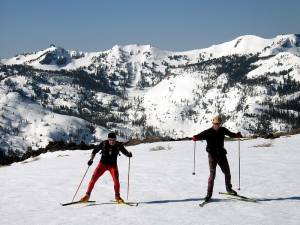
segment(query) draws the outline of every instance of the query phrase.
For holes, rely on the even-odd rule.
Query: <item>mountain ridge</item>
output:
[[[252,35],[239,36],[233,40],[206,48],[180,52],[164,51],[150,45],[139,45],[135,44],[123,46],[117,45],[106,51],[89,53],[66,50],[53,45],[46,49],[32,54],[25,54],[0,61],[0,80],[1,100],[0,131],[3,135],[0,146],[7,151],[13,141],[17,143],[15,148],[23,149],[32,144],[37,147],[44,147],[47,141],[57,140],[65,136],[65,141],[69,141],[70,127],[54,138],[42,132],[46,128],[39,126],[38,132],[29,138],[35,142],[23,144],[22,139],[27,135],[14,132],[20,127],[26,130],[29,125],[21,121],[26,120],[21,112],[19,122],[9,115],[10,107],[17,108],[17,105],[28,104],[22,99],[26,99],[39,106],[41,112],[58,117],[62,114],[83,119],[88,127],[92,124],[95,130],[101,130],[97,135],[91,132],[86,134],[93,138],[84,141],[103,139],[109,130],[114,130],[125,139],[146,137],[150,135],[175,138],[188,137],[209,127],[212,115],[221,114],[224,120],[224,126],[234,131],[240,131],[246,135],[285,131],[300,127],[300,110],[298,106],[300,99],[300,34],[278,35],[271,39],[265,39]],[[13,93],[14,98],[20,99],[11,107],[8,97]],[[75,126],[73,132],[77,133],[80,128]],[[38,111],[31,112],[40,118]],[[77,135],[79,142],[85,140]]]
[[[267,54],[267,50],[273,46],[275,46],[275,50],[281,47],[289,48],[296,47],[300,47],[300,34],[287,34],[285,35],[279,35],[274,38],[266,39],[253,35],[246,35],[240,36],[231,41],[226,42],[219,44],[213,45],[207,48],[184,51],[179,52],[177,51],[173,51],[161,50],[155,47],[148,44],[148,45],[131,44],[122,46],[123,45],[115,45],[110,49],[102,51],[96,52],[86,52],[71,50],[66,50],[61,47],[57,47],[53,44],[50,45],[50,47],[40,51],[22,54],[16,56],[8,59],[3,59],[0,61],[4,64],[23,64],[25,61],[29,66],[31,63],[31,61],[35,61],[44,55],[48,52],[52,53],[57,52],[60,57],[68,57],[72,59],[79,59],[86,56],[89,61],[91,57],[96,57],[102,54],[107,54],[121,52],[126,52],[134,55],[133,51],[146,52],[155,52],[161,53],[168,56],[177,54],[184,55],[191,55],[206,52],[210,53],[215,52],[214,58],[224,56],[227,54],[229,55],[236,54],[253,54],[259,52]],[[229,50],[227,53],[223,53],[224,49]],[[67,67],[68,68],[55,68],[58,69],[72,69]],[[68,64],[72,62],[62,63],[63,64]],[[73,68],[78,70],[78,67]],[[45,67],[40,69],[46,69]],[[32,65],[34,68],[35,64]]]

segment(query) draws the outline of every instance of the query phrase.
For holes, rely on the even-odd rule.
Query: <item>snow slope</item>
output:
[[[51,141],[60,141],[80,143],[80,140],[90,143],[96,140],[101,140],[105,138],[110,131],[100,126],[95,126],[80,118],[58,114],[50,111],[44,108],[40,105],[31,101],[27,98],[22,97],[19,93],[13,92],[9,92],[6,90],[0,88],[0,93],[1,97],[0,102],[0,145],[4,151],[13,150],[17,149],[25,153],[28,147],[35,150],[41,147],[45,147]],[[91,130],[91,125],[94,128]]]
[[[224,190],[224,178],[219,168],[216,176],[213,201],[203,208],[198,207],[198,203],[202,200],[206,193],[208,170],[207,155],[204,142],[197,142],[196,165],[196,176],[192,176],[193,160],[193,142],[189,141],[143,144],[126,148],[134,153],[131,162],[130,185],[129,200],[141,202],[138,207],[131,207],[123,205],[100,205],[87,207],[83,205],[76,205],[63,207],[58,203],[70,201],[87,167],[86,163],[89,159],[90,151],[69,151],[50,153],[45,154],[35,159],[30,159],[22,163],[16,163],[9,166],[0,168],[1,191],[0,206],[0,224],[12,225],[65,224],[91,224],[114,225],[141,224],[145,225],[180,224],[262,224],[266,225],[280,224],[299,225],[300,187],[299,163],[300,155],[299,149],[300,141],[300,135],[269,140],[261,139],[241,141],[241,194],[258,199],[258,203],[245,202],[228,199],[216,193]],[[101,202],[109,202],[113,197],[113,184],[110,176],[107,172],[96,184],[91,199]],[[231,168],[233,187],[237,189],[238,179],[238,141],[225,142]],[[122,197],[126,196],[128,159],[122,155],[119,159],[121,190]],[[94,163],[88,173],[79,192],[77,198],[83,195],[86,189],[93,170],[98,163]]]

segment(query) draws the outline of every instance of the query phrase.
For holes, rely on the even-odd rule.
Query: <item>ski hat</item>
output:
[[[109,133],[108,134],[108,138],[111,139],[116,139],[116,134],[117,133],[111,132]]]
[[[222,118],[218,115],[213,117],[212,122],[213,124],[217,124],[218,122],[218,124],[222,123]]]

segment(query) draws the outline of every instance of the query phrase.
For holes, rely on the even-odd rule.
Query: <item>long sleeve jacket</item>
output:
[[[226,128],[224,127],[220,127],[218,131],[217,131],[212,128],[210,128],[196,135],[195,136],[197,140],[206,140],[207,142],[206,151],[211,154],[216,155],[223,155],[227,154],[227,153],[224,147],[224,140],[225,136],[233,137],[237,137],[237,134],[230,131]]]
[[[101,162],[106,165],[113,165],[117,164],[117,158],[119,154],[119,152],[122,152],[124,155],[129,156],[130,153],[126,150],[122,143],[118,142],[116,142],[113,146],[109,144],[108,140],[102,142],[97,146],[95,147],[92,153],[95,154],[99,152],[100,150],[101,157],[100,162]]]

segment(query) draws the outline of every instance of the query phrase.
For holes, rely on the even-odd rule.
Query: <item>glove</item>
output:
[[[89,160],[87,163],[89,167],[90,166],[93,164],[93,160]]]
[[[241,133],[242,132],[238,132],[237,134],[236,132],[236,137],[238,138],[242,138],[243,137]]]
[[[198,140],[196,136],[193,136],[192,139],[193,141],[197,141]]]
[[[132,153],[130,151],[128,154],[129,159],[130,158],[132,157]]]

